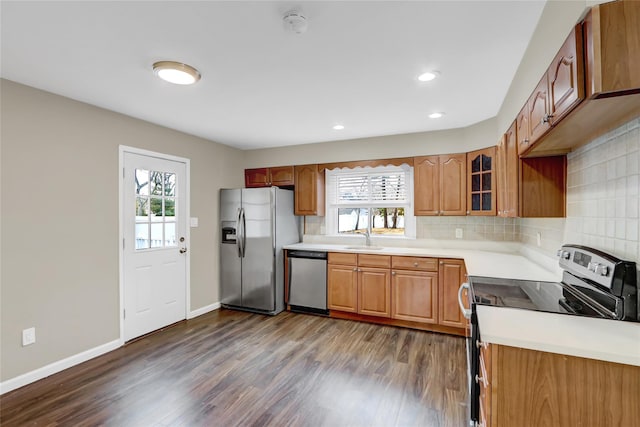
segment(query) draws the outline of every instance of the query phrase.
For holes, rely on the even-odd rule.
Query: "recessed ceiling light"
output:
[[[443,117],[445,113],[441,112],[436,112],[429,114],[428,118],[435,119]]]
[[[418,76],[418,80],[424,82],[430,81],[438,77],[440,73],[437,71],[429,71],[431,72],[426,72],[421,74]]]
[[[333,129],[336,130],[342,130],[346,127],[343,126],[345,125],[337,124],[333,126]]]
[[[198,70],[186,64],[173,61],[161,61],[153,64],[154,73],[161,79],[174,84],[185,85],[193,84],[200,80],[201,76]]]

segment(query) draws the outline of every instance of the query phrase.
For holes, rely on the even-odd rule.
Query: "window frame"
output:
[[[386,166],[346,168],[338,168],[325,171],[325,195],[326,209],[325,220],[326,234],[338,237],[352,237],[359,234],[340,233],[338,229],[338,210],[345,208],[368,208],[368,215],[367,228],[372,236],[376,238],[401,239],[416,239],[416,219],[414,213],[413,167],[406,164],[399,166]],[[405,180],[405,190],[406,194],[405,201],[398,203],[394,201],[378,201],[369,199],[368,201],[355,201],[350,203],[338,202],[337,177],[341,175],[353,175],[362,174],[367,176],[403,172]],[[404,235],[377,234],[372,232],[372,208],[404,208]]]

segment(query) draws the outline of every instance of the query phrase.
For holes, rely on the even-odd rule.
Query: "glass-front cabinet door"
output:
[[[483,149],[474,151],[467,154],[467,172],[468,181],[467,190],[468,196],[467,205],[468,209],[467,214],[472,215],[496,215],[496,176],[495,169],[496,151],[495,147],[490,147]]]

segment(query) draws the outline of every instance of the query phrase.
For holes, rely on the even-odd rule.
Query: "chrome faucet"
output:
[[[365,237],[365,242],[366,246],[371,246],[371,237],[369,228],[367,228],[364,235]]]

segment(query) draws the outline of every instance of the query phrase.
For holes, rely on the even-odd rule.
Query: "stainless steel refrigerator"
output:
[[[283,246],[299,242],[301,234],[300,217],[294,216],[294,206],[293,191],[273,187],[249,189],[221,189],[220,194],[220,206],[221,234],[220,257],[221,302],[223,307],[240,309],[268,314],[276,314],[284,310],[284,277]]]

